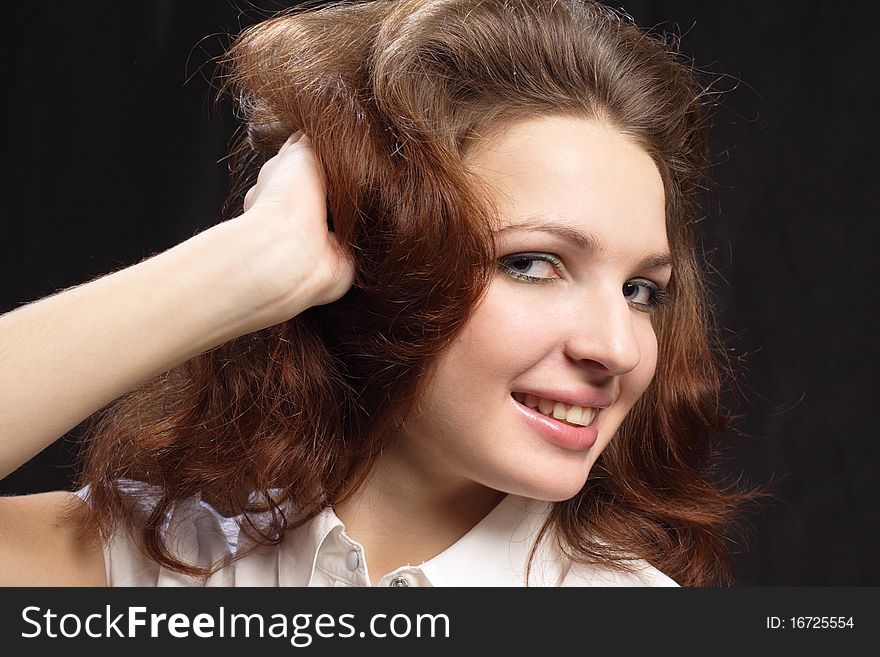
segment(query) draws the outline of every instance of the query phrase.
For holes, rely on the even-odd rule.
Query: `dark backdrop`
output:
[[[729,438],[725,472],[767,484],[780,498],[749,516],[754,533],[747,546],[736,547],[735,572],[741,585],[879,585],[880,458],[872,408],[879,353],[874,330],[878,202],[873,188],[879,142],[874,123],[878,97],[875,64],[880,57],[874,26],[880,12],[874,3],[740,2],[707,3],[696,0],[627,0],[622,6],[642,24],[675,31],[719,97],[713,121],[714,187],[700,229],[717,275],[712,287],[728,347],[742,370],[740,391],[728,394],[728,402],[744,417]],[[2,127],[4,131],[0,249],[0,311],[7,311],[60,289],[134,263],[183,240],[218,221],[228,182],[223,157],[234,128],[229,104],[214,105],[211,62],[235,32],[281,2],[237,2],[246,12],[222,0],[58,1],[12,4],[4,10]],[[69,487],[74,431],[0,483],[0,492],[22,493]]]

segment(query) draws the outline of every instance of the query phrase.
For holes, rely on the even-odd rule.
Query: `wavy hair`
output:
[[[705,266],[695,248],[693,225],[707,163],[706,96],[691,69],[666,39],[640,30],[627,16],[590,0],[375,0],[306,7],[287,12],[248,28],[234,42],[224,58],[223,84],[234,100],[244,129],[232,155],[242,181],[298,128],[308,134],[328,184],[328,208],[334,231],[355,257],[356,284],[340,301],[310,309],[284,323],[235,339],[195,358],[116,400],[91,419],[80,485],[90,485],[93,517],[104,538],[124,524],[154,560],[173,570],[204,576],[212,572],[180,561],[163,541],[163,524],[175,502],[197,493],[226,515],[242,514],[244,530],[259,544],[279,543],[284,533],[351,495],[370,471],[396,420],[407,410],[433,364],[459,333],[496,272],[491,231],[494,214],[465,165],[466,154],[517,121],[562,114],[606,122],[639,144],[654,159],[665,185],[668,236],[673,257],[672,302],[654,314],[659,350],[656,377],[598,460],[584,488],[572,499],[555,503],[543,531],[553,531],[572,560],[627,570],[635,558],[645,559],[683,585],[730,584],[724,534],[751,493],[713,483],[714,437],[731,423],[719,400],[729,367],[721,356],[703,282]],[[145,482],[161,492],[147,519],[136,521],[119,483],[122,478]],[[285,512],[287,502],[300,511],[296,518]],[[269,523],[254,522],[256,513],[268,515]]]

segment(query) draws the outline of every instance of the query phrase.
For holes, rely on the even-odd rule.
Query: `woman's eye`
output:
[[[623,287],[624,297],[631,303],[644,310],[654,310],[661,305],[667,303],[668,297],[666,292],[650,281],[643,279],[635,279],[625,283]]]
[[[508,275],[516,279],[534,282],[547,282],[559,277],[558,273],[562,268],[562,263],[560,259],[552,254],[542,253],[521,253],[503,257],[499,261],[499,268]]]

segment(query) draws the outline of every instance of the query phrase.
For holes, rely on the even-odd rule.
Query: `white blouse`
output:
[[[104,547],[106,576],[109,586],[279,586],[288,587],[323,586],[344,587],[367,586],[485,586],[494,587],[525,586],[526,564],[537,534],[551,508],[550,503],[508,494],[486,517],[450,547],[424,563],[403,565],[388,573],[368,573],[363,547],[347,535],[343,524],[330,507],[300,527],[288,531],[278,546],[263,546],[224,567],[204,581],[166,569],[147,557],[123,531]],[[205,568],[238,550],[240,533],[238,517],[224,517],[197,496],[176,505],[166,526],[168,547],[185,561]],[[636,572],[631,574],[570,562],[547,533],[542,539],[532,563],[528,586],[678,586],[674,581],[644,561],[635,562]],[[87,488],[76,492],[84,500],[88,494]],[[148,501],[140,511],[148,512]]]

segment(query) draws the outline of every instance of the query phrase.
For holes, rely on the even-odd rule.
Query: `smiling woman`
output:
[[[720,489],[710,478],[713,436],[729,422],[719,403],[721,376],[691,228],[707,157],[701,90],[690,71],[665,44],[598,2],[549,0],[380,0],[291,11],[246,30],[227,53],[225,76],[246,128],[235,154],[242,177],[261,167],[239,216],[133,267],[0,317],[0,348],[10,344],[16,385],[0,382],[4,406],[2,456],[7,473],[84,417],[92,416],[78,492],[1,501],[0,549],[17,557],[17,573],[31,583],[389,586],[452,585],[705,585],[729,582],[723,538],[747,492]],[[51,362],[38,353],[46,341],[56,345]]]
[[[564,116],[520,121],[504,132],[502,138],[471,153],[466,164],[488,189],[501,221],[495,242],[499,272],[456,341],[441,355],[423,392],[419,417],[408,420],[406,445],[421,445],[431,469],[424,476],[450,477],[457,472],[475,485],[537,499],[560,501],[574,497],[583,486],[592,467],[654,375],[658,349],[651,316],[657,305],[652,295],[669,284],[671,268],[645,268],[645,254],[668,252],[663,184],[654,162],[640,147],[606,124]],[[520,217],[554,217],[540,223]],[[583,423],[584,408],[590,421]]]

